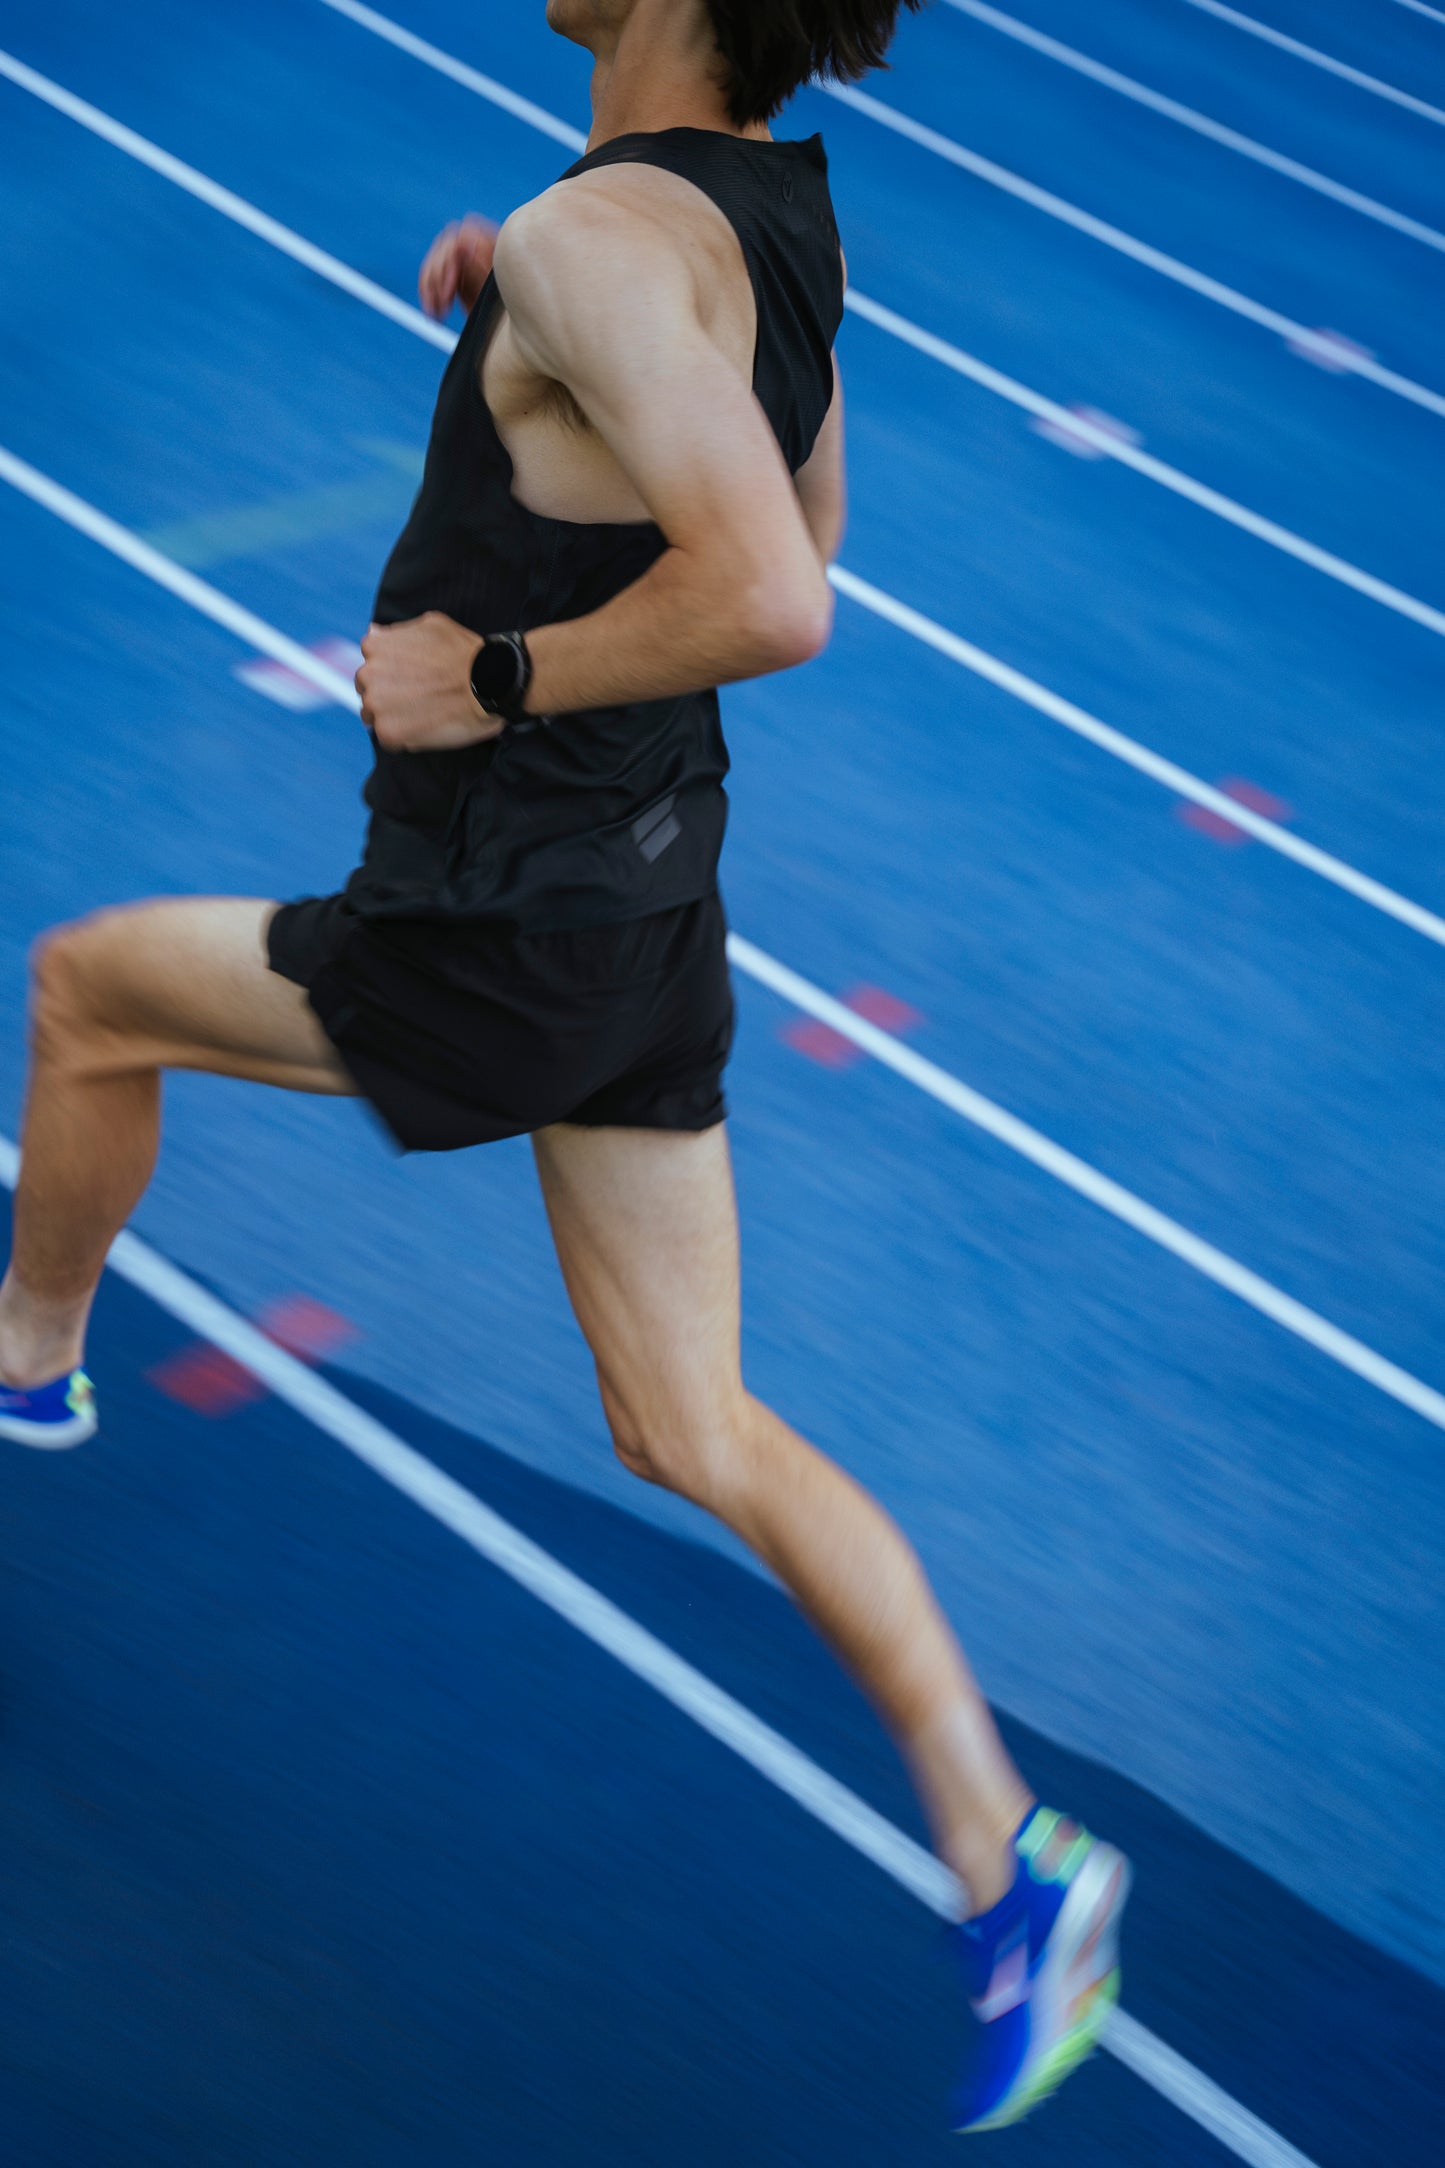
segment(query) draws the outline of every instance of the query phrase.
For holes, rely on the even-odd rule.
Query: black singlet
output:
[[[713,893],[726,816],[726,754],[715,691],[564,716],[463,752],[408,754],[378,750],[365,795],[372,814],[365,859],[346,888],[349,908],[366,918],[460,918],[506,922],[531,931],[620,923],[693,902]],[[441,383],[421,491],[383,574],[373,617],[385,624],[440,610],[479,633],[567,621],[596,609],[644,574],[668,546],[655,523],[579,524],[534,515],[511,495],[512,466],[481,393],[480,368],[499,295],[490,279],[469,318]],[[808,459],[833,397],[832,347],[843,313],[842,265],[821,140],[772,143],[692,128],[618,137],[576,163],[563,178],[627,160],[661,167],[696,185],[729,219],[741,244],[758,306],[754,388],[793,474]]]

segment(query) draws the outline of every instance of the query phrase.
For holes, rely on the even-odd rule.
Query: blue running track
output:
[[[140,1293],[108,1280],[92,1349],[105,1431],[74,1457],[6,1451],[0,1585],[0,1833],[10,1865],[0,2095],[8,2158],[66,2168],[277,2162],[921,2163],[935,2159],[959,2015],[926,1911],[278,1400],[250,1395]],[[876,1489],[914,1536],[1037,1785],[1127,1844],[1141,1866],[1125,1999],[1133,2015],[1277,2135],[1233,2145],[1268,2168],[1437,2163],[1445,2117],[1443,1426],[1272,1319],[742,975],[734,1098],[752,1384]],[[1202,135],[944,0],[901,33],[893,71],[866,87],[892,110],[1311,332],[1339,334],[1427,399],[1301,357],[1282,336],[817,91],[798,99],[787,132],[826,131],[853,282],[936,348],[849,318],[853,575],[1418,906],[1445,914],[1440,824],[1442,633],[1442,249]],[[805,673],[730,695],[734,815],[724,880],[736,931],[828,993],[856,997],[904,1043],[1426,1386],[1441,1389],[1443,946],[1070,733],[1041,709],[845,597],[830,653]],[[779,1597],[714,1529],[616,1470],[549,1248],[526,1149],[397,1161],[361,1109],[179,1078],[141,1233],[248,1317],[304,1298],[347,1322],[343,1388],[896,1821],[916,1823],[887,1746]],[[302,644],[355,639],[416,477],[441,355],[13,80],[0,80],[0,446]],[[13,487],[0,490],[7,828],[0,856],[0,1131],[19,1126],[26,946],[57,918],[156,891],[295,894],[338,884],[356,855],[365,740],[339,704],[281,705],[250,648]],[[58,0],[0,20],[3,50],[402,299],[435,228],[468,207],[501,216],[570,161],[556,138],[317,0],[147,0],[130,12]],[[1445,239],[1445,129],[1176,0],[1018,0],[1029,27]],[[1228,2147],[1107,2057],[1009,2146],[1036,2163],[1222,2163]],[[409,30],[565,124],[586,125],[585,73],[530,1],[395,0]],[[1275,27],[1445,110],[1445,26],[1383,0],[1251,0]],[[1040,431],[976,366],[1135,437],[1181,487]],[[1416,605],[1414,616],[1196,501],[1203,487]]]

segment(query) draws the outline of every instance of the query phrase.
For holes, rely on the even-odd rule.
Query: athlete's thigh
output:
[[[702,1417],[739,1383],[739,1274],[736,1206],[726,1131],[721,1124],[699,1133],[557,1125],[535,1135],[534,1147],[554,1240],[573,1306],[592,1350],[603,1385],[636,1421],[650,1429]]]
[[[205,1070],[313,1092],[345,1094],[355,1090],[300,987],[269,969],[264,935],[277,905],[261,899],[186,898],[160,900],[102,911],[52,935],[63,987],[84,1027],[84,1061],[99,1071],[140,1065]]]

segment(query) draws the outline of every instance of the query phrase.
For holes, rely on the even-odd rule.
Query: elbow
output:
[[[750,631],[758,653],[757,674],[767,674],[795,668],[817,657],[826,647],[833,627],[834,593],[820,568],[815,579],[793,583],[776,582],[755,592],[749,612]]]

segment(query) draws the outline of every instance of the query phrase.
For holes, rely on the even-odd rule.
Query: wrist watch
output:
[[[474,699],[487,717],[498,718],[511,727],[534,723],[537,719],[527,715],[524,704],[533,676],[533,662],[523,632],[484,635],[470,668],[470,686]]]

